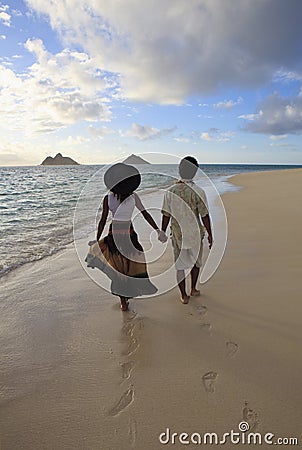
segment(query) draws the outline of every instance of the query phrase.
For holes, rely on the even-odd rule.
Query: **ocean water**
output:
[[[69,243],[73,241],[73,218],[78,199],[87,182],[93,178],[91,198],[97,196],[100,200],[100,205],[106,190],[101,178],[106,166],[94,165],[82,165],[80,166],[63,166],[59,167],[43,166],[21,167],[0,167],[0,276],[4,276],[10,271],[28,262],[35,261],[50,255],[62,249]],[[237,189],[227,180],[230,176],[241,173],[248,172],[269,170],[290,169],[302,166],[236,165],[208,164],[200,167],[214,184],[220,194]],[[142,175],[141,191],[150,190],[171,185],[177,176],[177,165],[150,165],[144,167],[143,172],[148,171]],[[83,219],[80,225],[83,238],[89,232]]]

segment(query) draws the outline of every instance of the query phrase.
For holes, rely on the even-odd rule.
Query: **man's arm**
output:
[[[212,234],[211,223],[209,214],[208,214],[203,217],[202,218],[203,225],[204,225],[207,231],[208,235],[209,248],[211,249],[211,248],[213,244],[213,239]]]
[[[97,241],[99,240],[101,236],[105,226],[108,215],[109,210],[108,203],[108,198],[107,194],[104,198],[103,203],[102,215],[98,225],[97,237]]]
[[[166,230],[170,222],[170,216],[162,215],[162,223],[161,228],[163,232],[166,232]]]

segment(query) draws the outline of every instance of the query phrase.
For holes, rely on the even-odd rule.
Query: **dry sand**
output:
[[[91,281],[81,267],[73,247],[35,264],[29,264],[5,277],[0,306],[1,319],[0,394],[1,450],[83,449],[92,450],[160,449],[159,434],[167,428],[176,433],[193,433],[238,431],[238,423],[245,419],[253,431],[274,433],[278,437],[301,437],[302,390],[301,385],[301,252],[301,170],[245,174],[234,177],[232,182],[245,188],[223,196],[229,224],[228,246],[221,265],[211,280],[201,287],[203,296],[191,299],[188,305],[181,305],[177,289],[153,299],[131,301],[131,312],[120,313],[117,301]],[[169,444],[165,448],[196,448],[196,445]],[[230,443],[220,448],[234,448]],[[236,448],[249,447],[240,443]]]

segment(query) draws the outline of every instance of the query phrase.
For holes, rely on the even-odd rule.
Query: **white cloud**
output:
[[[297,134],[302,132],[302,96],[300,95],[296,97],[281,97],[279,93],[275,93],[267,97],[258,107],[261,113],[257,113],[253,121],[245,125],[244,129],[251,132],[274,135]]]
[[[107,135],[111,135],[115,133],[116,132],[112,129],[104,126],[100,128],[92,127],[94,126],[90,125],[89,124],[88,131],[92,136],[98,137],[102,139]]]
[[[284,82],[301,81],[302,79],[302,74],[297,72],[283,70],[279,70],[274,74],[273,81],[276,82]]]
[[[201,134],[201,139],[206,141],[210,141],[214,139],[213,138],[210,134],[209,132],[204,132],[202,133]]]
[[[82,47],[87,54],[96,59],[99,68],[120,75],[121,92],[127,99],[150,102],[178,104],[185,103],[185,98],[195,94],[208,94],[222,87],[236,87],[251,88],[271,80],[274,74],[281,68],[289,72],[294,72],[298,69],[300,60],[300,43],[302,39],[302,28],[297,18],[301,17],[302,5],[300,0],[291,0],[290,5],[283,0],[250,1],[242,0],[232,1],[208,0],[187,2],[182,0],[175,0],[167,3],[157,0],[146,2],[139,0],[127,0],[99,2],[92,0],[70,0],[66,3],[59,0],[26,0],[36,12],[48,15],[52,27],[59,32],[68,46],[76,45]]]
[[[176,137],[173,139],[177,142],[182,143],[190,143],[190,139],[182,137]]]
[[[205,141],[211,141],[220,142],[222,143],[230,141],[232,137],[236,134],[232,131],[227,131],[223,132],[216,128],[210,128],[209,131],[201,133],[200,138]]]
[[[243,98],[242,97],[238,97],[238,99],[234,101],[235,100],[226,100],[219,102],[215,104],[214,105],[215,108],[220,109],[230,109],[237,105],[241,104],[243,102]]]
[[[238,116],[238,118],[247,120],[252,121],[253,121],[259,118],[263,115],[263,111],[261,110],[260,109],[259,113],[255,114],[251,113],[253,114],[246,114]]]
[[[10,24],[11,18],[11,16],[7,13],[3,11],[1,11],[0,14],[0,20],[5,26],[10,27],[11,23]]]
[[[175,131],[176,127],[168,129],[163,129],[161,130],[154,127],[151,127],[146,125],[142,125],[135,123],[133,123],[130,129],[125,132],[127,133],[121,135],[123,135],[127,137],[133,137],[138,139],[142,141],[161,137],[166,136],[166,135]]]
[[[5,40],[7,38],[6,35],[0,35],[0,39]]]
[[[85,143],[89,143],[90,141],[90,139],[79,135],[77,136],[73,136],[69,135],[68,138],[65,139],[60,141],[59,144],[62,147],[72,147],[70,148],[77,146],[82,145]]]
[[[282,140],[287,138],[287,135],[285,134],[283,135],[271,135],[270,138],[271,140],[276,141]]]
[[[18,74],[11,69],[6,67],[7,63],[0,64],[1,114],[1,127],[5,129],[9,128],[13,129],[26,130],[29,134],[33,132],[51,132],[68,125],[82,121],[110,121],[111,113],[106,93],[107,85],[104,74],[95,65],[93,59],[86,54],[67,50],[54,54],[47,52],[41,39],[26,40],[25,48],[35,56],[37,61],[22,74]]]

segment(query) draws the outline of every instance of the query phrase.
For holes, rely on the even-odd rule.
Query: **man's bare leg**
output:
[[[196,296],[200,295],[200,291],[196,289],[196,285],[197,283],[200,270],[195,264],[192,269],[190,274],[191,276],[191,294],[192,296]]]
[[[182,303],[187,304],[188,302],[190,297],[188,296],[186,292],[185,279],[185,274],[184,270],[177,270],[177,280],[179,289],[181,293],[181,299]]]

